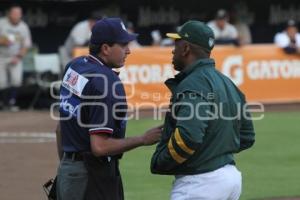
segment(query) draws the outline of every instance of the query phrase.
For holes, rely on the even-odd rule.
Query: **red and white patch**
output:
[[[84,88],[88,81],[89,80],[75,71],[73,69],[69,68],[65,74],[63,80],[62,85],[67,89],[74,94],[78,96],[81,96]]]

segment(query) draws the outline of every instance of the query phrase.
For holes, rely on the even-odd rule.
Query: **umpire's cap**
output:
[[[92,29],[92,33],[90,41],[91,44],[95,44],[96,45],[104,43],[127,43],[136,39],[138,35],[136,34],[132,34],[128,32],[124,24],[120,18],[104,18],[96,22]]]
[[[179,30],[178,33],[169,33],[165,34],[170,38],[177,39],[182,39],[194,44],[198,45],[209,51],[213,49],[215,41],[214,36],[212,29],[202,22],[194,20],[190,20],[182,25]]]

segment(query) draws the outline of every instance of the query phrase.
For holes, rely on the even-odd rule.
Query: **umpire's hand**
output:
[[[160,140],[162,132],[163,125],[162,125],[155,127],[151,129],[150,129],[144,133],[141,137],[142,137],[143,143],[145,145],[152,145],[156,143]]]

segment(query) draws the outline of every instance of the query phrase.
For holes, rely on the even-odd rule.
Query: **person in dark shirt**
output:
[[[126,112],[127,106],[124,88],[118,76],[112,69],[122,67],[128,54],[130,54],[128,43],[136,39],[137,35],[128,33],[121,19],[117,18],[104,18],[96,23],[93,27],[89,47],[90,55],[76,58],[71,61],[66,67],[60,92],[60,121],[57,134],[61,160],[58,170],[57,179],[57,198],[60,200],[81,200],[86,199],[90,200],[97,199],[122,200],[124,197],[122,183],[118,165],[118,161],[124,152],[140,146],[155,144],[159,139],[161,134],[161,127],[156,127],[151,129],[144,134],[139,136],[125,138],[126,120]]]
[[[245,108],[246,102],[245,97],[229,78],[225,76],[216,70],[214,60],[210,58],[210,53],[214,46],[214,35],[212,29],[200,21],[188,21],[181,28],[178,33],[170,33],[166,35],[175,39],[175,47],[173,51],[173,63],[175,70],[180,72],[173,78],[169,79],[165,82],[172,94],[170,102],[170,111],[166,114],[162,137],[153,155],[151,163],[151,171],[156,174],[175,175],[175,179],[171,194],[171,200],[192,199],[229,200],[237,200],[241,193],[241,174],[235,165],[234,154],[249,148],[254,144],[255,136],[253,125],[250,115]]]

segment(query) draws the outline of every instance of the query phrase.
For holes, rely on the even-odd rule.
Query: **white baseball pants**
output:
[[[171,193],[171,200],[238,200],[240,196],[241,192],[242,184],[242,179],[240,171],[233,165],[225,165],[225,166],[214,171],[202,174],[181,176],[177,176],[173,184],[173,187]]]
[[[19,64],[13,65],[8,62],[11,60],[1,58],[0,65],[0,89],[5,89],[11,87],[20,87],[22,83],[23,73],[23,66],[22,62],[17,63]]]

